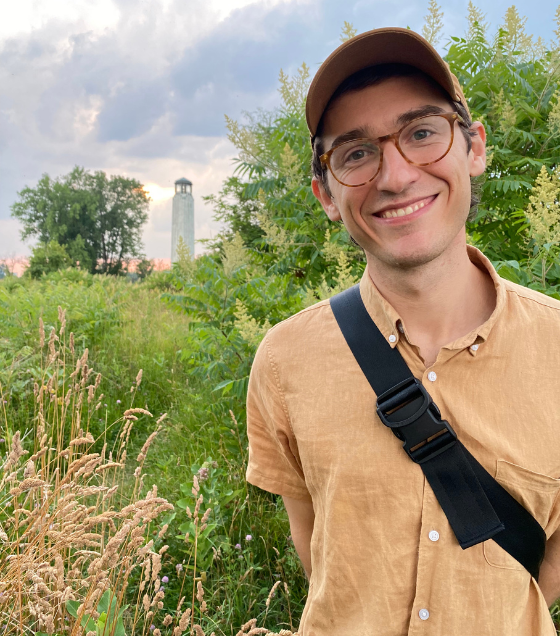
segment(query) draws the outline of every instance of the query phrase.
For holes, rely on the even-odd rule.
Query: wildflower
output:
[[[179,563],[174,567],[176,567],[177,573],[179,573],[183,571],[183,565],[180,563]]]
[[[119,404],[121,403],[121,400],[117,400],[116,403]]]
[[[241,543],[240,545],[239,543],[235,545],[235,547],[236,549],[241,550],[242,548]]]
[[[530,224],[529,231],[531,237],[540,248],[548,244],[560,244],[560,203],[558,199],[560,190],[560,173],[558,169],[549,174],[544,164],[529,197],[530,203],[526,212],[527,218]]]
[[[207,479],[209,475],[209,471],[207,467],[203,467],[199,469],[198,473],[198,477],[200,481],[203,481]]]
[[[253,538],[252,535],[248,534],[245,538],[247,542],[250,542],[252,539]]]
[[[235,320],[235,326],[243,338],[249,343],[256,347],[259,345],[265,334],[271,326],[271,325],[267,319],[262,325],[250,314],[247,308],[240,299],[236,299]]]
[[[167,584],[169,582],[169,578],[167,576],[163,576],[161,580],[163,582],[161,583]]]
[[[155,625],[153,624],[151,625],[150,626],[150,631],[154,631],[155,629]]]
[[[224,243],[222,248],[224,256],[222,260],[223,264],[224,272],[228,277],[237,269],[243,265],[247,265],[250,259],[242,238],[240,234],[236,233],[233,239]]]
[[[5,439],[4,438],[0,438],[0,443],[5,443]]]
[[[160,586],[159,591],[160,592],[164,592],[165,589],[164,586]],[[166,578],[168,577],[163,577]]]

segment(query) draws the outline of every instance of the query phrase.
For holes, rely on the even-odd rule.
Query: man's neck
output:
[[[455,244],[434,260],[424,265],[409,270],[389,267],[370,256],[368,258],[368,273],[382,295],[395,309],[403,321],[412,344],[417,345],[427,368],[434,363],[441,348],[477,328],[489,318],[496,305],[496,293],[492,278],[469,260],[464,240],[457,240]]]

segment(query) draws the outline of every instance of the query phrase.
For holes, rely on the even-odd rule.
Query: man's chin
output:
[[[409,271],[423,266],[433,261],[441,255],[440,251],[431,246],[431,248],[417,248],[408,250],[392,251],[382,249],[378,249],[370,253],[366,251],[367,255],[375,261],[382,263],[386,267],[403,271]]]

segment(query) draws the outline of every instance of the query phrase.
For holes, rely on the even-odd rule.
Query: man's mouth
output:
[[[432,202],[436,198],[437,194],[432,196],[422,199],[408,205],[400,207],[390,208],[374,214],[375,217],[386,219],[407,216],[416,212]]]

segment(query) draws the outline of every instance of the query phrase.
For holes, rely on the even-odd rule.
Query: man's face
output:
[[[472,125],[477,134],[474,138],[472,150],[467,154],[467,142],[455,121],[453,147],[443,159],[429,166],[421,167],[409,164],[399,152],[392,141],[383,143],[383,161],[381,170],[372,181],[362,186],[351,188],[339,184],[329,172],[328,176],[332,199],[327,193],[320,182],[314,179],[313,189],[331,220],[342,220],[350,234],[368,255],[393,267],[410,268],[424,264],[438,257],[453,243],[464,239],[464,227],[470,205],[470,177],[481,174],[485,167],[484,129],[479,122]],[[398,116],[430,106],[440,107],[445,112],[453,112],[451,105],[440,92],[421,76],[392,78],[360,91],[344,94],[331,106],[324,118],[323,136],[325,150],[329,150],[338,137],[353,130],[364,130],[369,138],[376,138],[396,131],[402,126],[397,123]],[[381,216],[389,210],[405,210],[407,215],[388,218]]]

